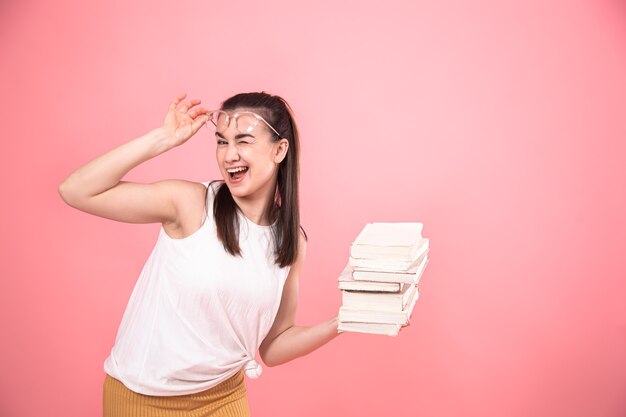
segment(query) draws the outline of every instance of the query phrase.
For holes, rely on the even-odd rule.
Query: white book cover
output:
[[[362,282],[393,283],[397,283],[418,284],[425,269],[429,261],[428,253],[424,253],[416,262],[415,267],[409,270],[413,272],[400,272],[380,271],[362,270],[353,268],[352,277],[355,281]]]
[[[388,312],[367,310],[343,306],[339,310],[338,320],[341,322],[353,322],[376,323],[390,323],[404,325],[408,324],[416,303],[419,297],[419,289],[416,287],[406,309],[400,312]]]
[[[339,283],[338,284],[339,289],[344,290],[379,292],[399,292],[402,284],[394,282],[382,282],[364,281],[366,280],[358,281],[353,278],[353,267],[347,264],[338,278]]]
[[[398,312],[404,310],[408,304],[408,300],[415,286],[414,284],[404,284],[400,292],[396,293],[371,292],[351,291],[342,291],[342,305],[345,306],[369,310],[384,311],[394,311]]]
[[[416,246],[420,240],[423,227],[423,223],[396,222],[398,223],[368,223],[361,231],[350,247],[350,256],[354,258],[386,258],[402,260],[413,259]]]
[[[391,336],[396,336],[399,332],[401,325],[394,324],[368,323],[346,322],[339,322],[338,326],[338,330],[344,332],[352,332],[374,334],[386,335]]]
[[[376,258],[366,259],[368,258],[355,258],[351,256],[349,258],[349,264],[357,270],[385,271],[394,272],[401,272],[410,273],[411,268],[415,267],[416,262],[423,254],[429,250],[429,238],[422,238],[418,247],[418,248],[414,254],[414,258],[407,260]]]

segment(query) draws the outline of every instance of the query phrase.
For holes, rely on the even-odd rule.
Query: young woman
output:
[[[299,138],[293,115],[284,99],[264,93],[239,94],[227,99],[217,111],[206,110],[196,98],[183,103],[184,93],[171,103],[162,126],[95,159],[73,172],[58,188],[62,198],[73,207],[98,216],[129,223],[158,222],[162,224],[156,244],[140,275],[123,316],[113,348],[104,365],[106,373],[103,390],[104,416],[245,416],[249,413],[243,374],[256,379],[261,373],[261,368],[254,360],[257,351],[267,366],[278,365],[309,353],[338,335],[336,317],[311,327],[295,326],[299,274],[306,253],[306,236],[299,222]],[[223,180],[204,183],[167,179],[150,185],[121,181],[125,174],[141,163],[186,142],[205,124],[215,130],[216,158]]]

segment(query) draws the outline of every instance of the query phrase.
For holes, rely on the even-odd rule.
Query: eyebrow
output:
[[[254,138],[254,136],[250,134],[246,134],[240,133],[235,136],[235,139],[240,139],[245,137],[249,137]],[[216,136],[217,136],[223,139],[226,139],[224,135],[219,132],[215,132]]]

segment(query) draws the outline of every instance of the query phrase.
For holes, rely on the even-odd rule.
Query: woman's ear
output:
[[[285,158],[288,150],[289,144],[288,140],[284,138],[282,138],[277,142],[275,144],[275,154],[274,158],[276,163],[281,163],[284,158]]]

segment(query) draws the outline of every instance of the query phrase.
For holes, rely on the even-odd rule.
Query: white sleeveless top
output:
[[[213,198],[222,182],[216,182],[207,191],[207,216],[202,226],[190,236],[180,239],[170,238],[161,227],[156,244],[141,273],[128,302],[111,352],[103,364],[105,372],[120,381],[131,390],[145,395],[166,396],[192,394],[215,386],[232,376],[243,368],[249,377],[256,378],[261,374],[261,368],[254,359],[260,345],[272,326],[280,303],[283,287],[290,267],[281,268],[274,263],[273,242],[270,226],[259,226],[237,211],[240,225],[239,242],[243,257],[235,257],[226,252],[217,235],[213,212]]]

